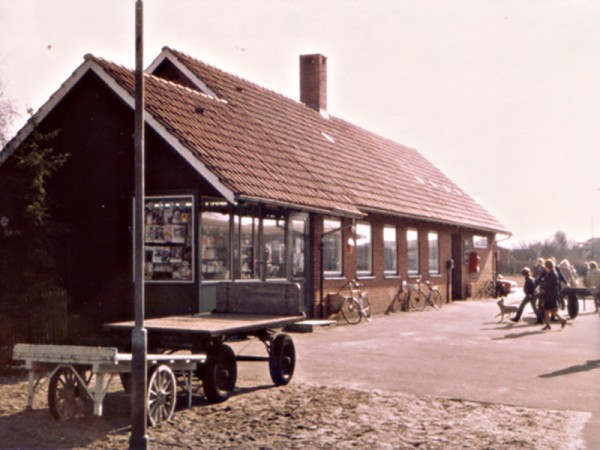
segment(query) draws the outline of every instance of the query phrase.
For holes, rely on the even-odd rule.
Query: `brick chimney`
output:
[[[319,112],[324,113],[327,109],[327,58],[320,54],[314,54],[310,55],[300,55],[300,101]]]

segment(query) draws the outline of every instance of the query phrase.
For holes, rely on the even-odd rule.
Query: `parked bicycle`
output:
[[[429,304],[433,308],[437,310],[441,309],[443,302],[441,294],[436,286],[432,285],[430,281],[422,282],[420,278],[416,280],[416,284],[409,284],[405,281],[402,282],[398,290],[393,294],[391,294],[392,299],[385,313],[395,312],[399,310],[406,311],[412,310],[421,311]],[[426,287],[426,291],[421,286],[423,283]]]
[[[417,282],[417,289],[420,295],[418,297],[419,302],[415,302],[415,309],[420,310],[424,309],[425,305],[430,305],[434,309],[438,310],[442,308],[443,302],[442,296],[440,292],[436,286],[435,286],[428,280],[424,281],[427,291],[426,293],[421,287],[422,282],[420,278],[416,280]]]
[[[483,283],[482,283],[473,298],[492,298],[496,297],[496,290],[497,292],[496,283],[491,278]]]
[[[362,290],[362,284],[354,279],[345,284],[337,291],[336,295],[341,295],[345,298],[342,303],[340,312],[345,321],[350,324],[358,324],[363,318],[367,321],[369,321],[371,316],[371,303],[367,293]]]
[[[385,312],[386,316],[387,315],[393,312],[402,311],[408,311],[410,308],[410,294],[408,290],[407,283],[405,280],[402,280],[397,290],[393,288],[389,288],[389,297],[391,300]]]

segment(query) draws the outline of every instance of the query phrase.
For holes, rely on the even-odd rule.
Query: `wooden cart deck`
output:
[[[271,316],[263,315],[206,313],[192,316],[175,316],[146,319],[143,326],[150,332],[182,333],[209,337],[214,338],[243,333],[249,333],[272,328],[281,328],[286,325],[305,320],[305,315],[287,316]],[[105,327],[110,330],[132,330],[135,324],[133,320],[106,324]]]

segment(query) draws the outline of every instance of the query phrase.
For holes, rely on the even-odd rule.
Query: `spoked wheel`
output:
[[[57,420],[63,421],[78,417],[84,417],[87,407],[87,398],[86,387],[74,371],[69,367],[61,367],[52,376],[49,383],[48,394],[48,402],[51,415]],[[83,371],[80,375],[81,379],[87,382]]]
[[[278,334],[272,342],[269,357],[269,369],[272,380],[276,386],[287,385],[292,378],[295,367],[295,348],[291,337],[286,334]]]
[[[402,292],[399,296],[394,306],[396,308],[395,312],[399,309],[402,311],[408,311],[410,307],[409,303],[408,302],[408,296],[407,292]]]
[[[233,349],[227,345],[219,344],[208,352],[207,359],[205,364],[201,371],[202,375],[203,389],[208,400],[214,403],[222,402],[228,399],[235,386],[237,378],[237,368],[235,355]]]
[[[369,321],[371,317],[371,303],[369,298],[366,294],[362,294],[362,312],[364,315],[366,320]]]
[[[151,426],[155,426],[163,422],[167,421],[172,417],[176,404],[176,379],[174,374],[170,367],[166,365],[159,365],[152,371],[148,386],[148,420]]]
[[[443,304],[443,300],[440,292],[436,290],[432,292],[431,302],[434,309],[441,309]]]
[[[413,309],[418,311],[422,311],[424,308],[426,303],[425,298],[423,294],[419,292],[413,292],[411,295],[410,300],[410,304]]]
[[[400,310],[403,310],[403,306],[405,299],[405,295],[407,295],[403,292],[397,292],[394,296],[388,308],[385,313],[388,314],[391,312],[394,313]]]
[[[362,317],[359,310],[359,304],[355,299],[351,298],[347,298],[345,302],[343,303],[341,311],[343,317],[347,323],[352,324],[358,324],[361,320]]]

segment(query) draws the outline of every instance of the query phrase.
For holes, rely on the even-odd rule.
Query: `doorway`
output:
[[[452,234],[452,258],[454,262],[454,267],[452,271],[452,293],[451,300],[464,300],[463,275],[463,265],[462,261],[463,255],[463,251],[462,246],[463,238],[462,234]]]

